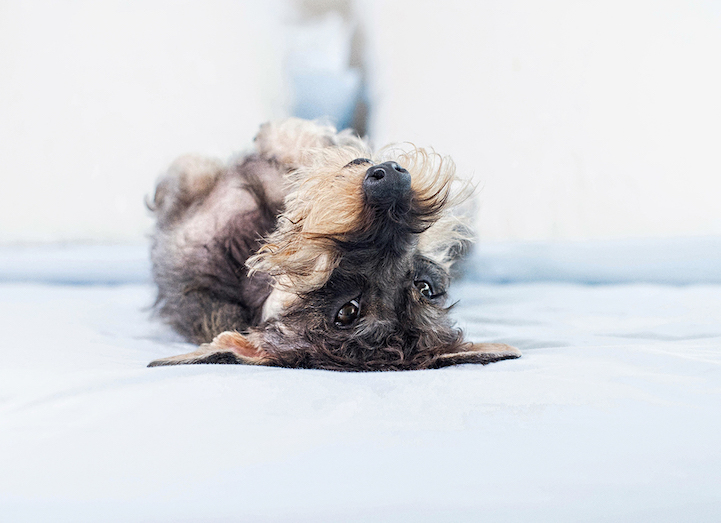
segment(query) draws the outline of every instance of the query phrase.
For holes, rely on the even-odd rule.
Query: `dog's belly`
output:
[[[173,232],[173,242],[180,253],[185,249],[204,250],[210,243],[221,241],[231,234],[253,241],[259,237],[265,236],[275,225],[276,216],[282,207],[284,195],[283,186],[283,172],[268,161],[249,159],[239,165],[231,168],[220,178],[211,192],[204,200],[194,203]]]
[[[211,192],[201,200],[192,202],[184,214],[169,228],[156,233],[153,252],[154,274],[159,287],[161,300],[160,313],[185,337],[194,342],[208,342],[216,335],[227,330],[243,330],[261,321],[263,304],[271,291],[271,279],[262,273],[249,278],[244,263],[259,247],[259,240],[274,228],[277,216],[281,209],[283,196],[282,171],[271,162],[251,158],[225,172],[218,180]]]

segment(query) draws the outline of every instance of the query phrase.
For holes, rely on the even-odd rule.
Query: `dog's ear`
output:
[[[460,352],[444,354],[439,357],[434,363],[433,367],[438,368],[454,365],[470,363],[477,364],[486,364],[507,359],[513,359],[521,357],[521,353],[519,349],[505,344],[487,343],[485,344],[471,344],[468,350]]]
[[[232,364],[263,365],[268,363],[269,359],[267,353],[237,332],[227,331],[215,337],[212,342],[201,345],[195,352],[155,360],[150,363],[149,367],[169,365],[196,364]]]

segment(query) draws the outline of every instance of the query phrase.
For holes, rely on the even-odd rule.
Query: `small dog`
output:
[[[457,179],[452,161],[421,149],[401,150],[387,149],[374,157],[366,143],[349,131],[338,132],[332,127],[297,119],[263,125],[254,141],[256,150],[229,167],[212,160],[189,156],[178,159],[158,184],[151,207],[158,219],[152,249],[153,272],[158,288],[156,308],[160,316],[189,341],[202,344],[196,352],[152,361],[149,366],[200,363],[228,363],[359,371],[437,368],[462,363],[487,363],[521,356],[516,348],[501,344],[478,344],[466,342],[450,320],[445,302],[451,267],[469,244],[468,228],[450,211],[460,200],[453,196]]]

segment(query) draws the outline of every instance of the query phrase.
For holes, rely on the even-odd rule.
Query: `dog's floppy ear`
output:
[[[201,345],[195,352],[155,360],[150,363],[149,367],[169,365],[194,364],[233,364],[260,365],[267,364],[268,356],[263,350],[255,345],[244,336],[237,332],[227,331],[215,337],[212,342]]]
[[[469,350],[460,352],[444,354],[439,357],[434,363],[433,367],[438,368],[454,365],[470,363],[483,365],[502,360],[520,358],[521,354],[520,350],[514,347],[504,344],[489,343],[479,344],[470,344]]]

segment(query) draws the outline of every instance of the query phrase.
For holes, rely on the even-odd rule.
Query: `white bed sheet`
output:
[[[557,283],[501,285],[466,282],[455,287],[456,317],[472,339],[513,343],[525,352],[521,359],[493,364],[401,373],[353,373],[214,365],[145,368],[148,361],[190,349],[169,331],[147,317],[153,287],[140,283],[114,286],[0,283],[0,521],[37,522],[424,521],[697,521],[721,520],[721,285],[713,284],[678,286],[636,284],[597,286]]]

